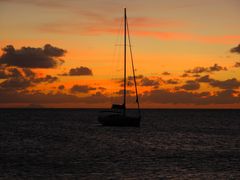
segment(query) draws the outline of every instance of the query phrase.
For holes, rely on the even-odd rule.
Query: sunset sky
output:
[[[87,108],[110,107],[112,102],[121,102],[122,91],[123,57],[123,8],[127,8],[128,19],[130,31],[140,99],[140,105],[144,108],[240,108],[240,10],[240,0],[204,0],[200,1],[192,0],[147,0],[124,0],[120,1],[112,0],[90,0],[86,1],[72,0],[0,0],[0,49],[0,107],[63,107],[68,108],[72,107]],[[129,107],[134,107],[134,95],[131,77],[129,77],[128,88]],[[128,75],[132,76],[130,62],[128,61]]]

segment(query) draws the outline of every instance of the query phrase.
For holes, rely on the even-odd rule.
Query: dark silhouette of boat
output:
[[[135,72],[133,60],[133,58],[131,46],[130,36],[127,18],[126,9],[125,7],[124,9],[124,59],[124,83],[123,88],[124,86],[123,93],[123,104],[113,104],[111,109],[107,111],[102,111],[98,117],[98,121],[104,126],[129,126],[138,127],[140,126],[141,116],[139,101],[137,88]],[[127,36],[128,38],[129,46],[131,58],[132,70],[133,74],[133,78],[135,89],[136,101],[138,109],[138,115],[136,116],[131,116],[127,114],[126,109],[126,92],[127,94],[126,87],[127,83],[126,70],[126,63],[127,57],[126,53],[127,41]]]

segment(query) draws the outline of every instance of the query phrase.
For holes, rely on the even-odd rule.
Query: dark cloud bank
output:
[[[5,79],[4,81],[0,83],[0,89],[7,91],[8,90],[23,90],[29,87],[36,86],[37,84],[44,83],[52,83],[58,81],[58,78],[54,76],[48,75],[47,75],[43,77],[37,77],[37,74],[32,71],[31,69],[27,68],[21,68],[9,67],[5,67],[5,69],[1,70],[0,68],[0,74],[2,75],[0,78]]]
[[[204,83],[209,83],[211,86],[220,88],[221,89],[232,89],[230,90],[236,89],[240,87],[240,81],[239,81],[235,78],[233,78],[225,80],[217,80],[210,78],[210,76],[208,75],[206,75],[201,77],[197,79],[196,80],[196,81]]]
[[[78,97],[74,95],[61,93],[55,93],[57,94],[50,93],[46,94],[39,92],[31,92],[25,91],[21,92],[9,91],[2,91],[0,88],[0,103],[38,103],[42,104],[49,103],[101,103],[108,102],[109,98],[99,92],[96,92],[95,94],[87,96],[88,97]]]
[[[194,104],[198,105],[217,104],[229,104],[240,103],[240,95],[234,95],[235,91],[233,90],[226,90],[217,92],[215,95],[210,95],[210,93],[209,92],[195,93],[183,91],[171,92],[167,90],[155,90],[146,93],[142,96],[141,100],[145,102],[149,102],[166,104],[170,103],[177,104]]]
[[[240,94],[233,90],[225,90],[217,92],[212,96],[209,92],[193,93],[194,92],[178,91],[172,92],[168,90],[164,89],[159,89],[157,90],[153,90],[140,95],[140,101],[143,103],[148,103],[171,104],[193,104],[197,105],[220,104],[231,104],[240,103]],[[46,94],[39,92],[24,92],[26,91],[16,93],[15,91],[2,91],[0,88],[0,102],[3,103],[95,103],[93,104],[109,102],[111,98],[99,92],[93,94],[85,97],[80,97],[70,94],[58,93],[54,94],[50,93]],[[129,95],[128,99],[129,98],[135,99],[134,97]]]
[[[10,45],[3,48],[3,54],[0,58],[0,79],[4,80],[0,84],[0,103],[30,103],[32,104],[41,103],[100,103],[109,102],[110,98],[99,91],[103,91],[106,89],[102,87],[92,87],[85,85],[75,85],[67,92],[73,93],[71,94],[62,93],[66,90],[64,85],[58,86],[59,93],[49,93],[45,94],[40,91],[29,90],[26,88],[35,86],[41,83],[51,83],[56,82],[59,78],[49,75],[40,78],[29,68],[52,68],[56,67],[64,61],[59,58],[64,55],[66,51],[48,44],[41,48],[24,47],[17,50],[14,47]],[[139,86],[145,86],[153,88],[153,89],[140,95],[140,102],[145,103],[176,104],[193,104],[197,105],[220,104],[231,104],[240,103],[240,94],[237,90],[240,86],[240,82],[235,78],[224,80],[223,81],[212,79],[209,75],[201,76],[198,74],[205,73],[210,73],[220,71],[226,71],[228,68],[214,64],[213,66],[207,67],[197,67],[187,71],[186,70],[185,77],[189,77],[189,73],[194,75],[190,77],[196,77],[196,79],[186,81],[184,85],[177,87],[174,91],[158,88],[163,84],[170,84],[175,85],[180,83],[178,79],[174,79],[164,80],[159,77],[151,78],[140,75],[136,77]],[[81,66],[81,67],[71,69],[64,75],[73,76],[78,76],[93,75],[92,70],[86,67]],[[212,93],[206,92],[194,92],[199,89],[201,83],[208,83],[210,86],[219,88],[220,90]],[[79,93],[88,93],[90,92],[94,94],[82,97],[75,96]],[[133,92],[129,91],[128,96],[129,99],[134,99]],[[231,52],[238,53],[239,46],[232,49]],[[130,83],[133,83],[133,79],[130,75],[128,79]],[[116,93],[121,96],[122,90]],[[166,72],[162,75],[167,75],[170,73]]]

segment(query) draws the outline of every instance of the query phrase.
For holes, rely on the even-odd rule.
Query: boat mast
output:
[[[141,117],[140,106],[139,102],[138,93],[136,78],[134,65],[133,58],[132,48],[131,44],[130,35],[128,23],[128,20],[127,22],[127,29],[128,39],[129,47],[131,58],[132,67],[133,77],[135,88],[136,98],[136,102],[137,104],[139,117]]]
[[[127,21],[126,8],[124,8],[124,103],[123,101],[124,108],[123,112],[125,116],[126,110],[126,82],[127,84],[126,79],[126,61],[127,57],[126,52],[126,42],[127,24],[126,25]]]

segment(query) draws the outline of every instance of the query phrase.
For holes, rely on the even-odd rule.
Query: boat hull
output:
[[[113,114],[111,115],[100,116],[99,115],[98,120],[103,126],[117,126],[140,127],[140,122],[141,118],[139,117],[134,117],[126,116],[117,114]]]

